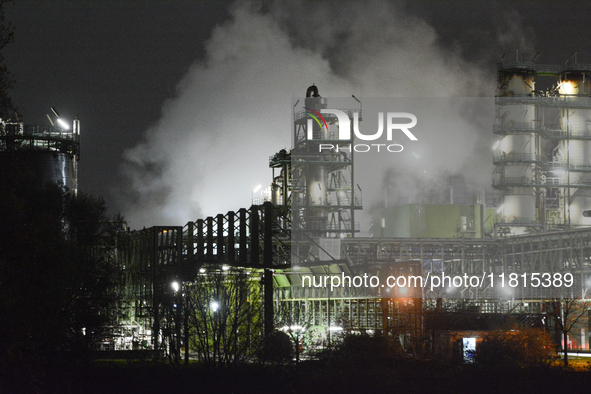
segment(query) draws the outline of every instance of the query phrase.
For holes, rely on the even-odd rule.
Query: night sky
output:
[[[249,206],[253,186],[271,183],[268,157],[283,148],[289,148],[291,99],[303,95],[308,85],[316,82],[324,96],[420,97],[493,96],[496,88],[495,65],[502,55],[514,60],[516,48],[527,61],[540,51],[535,62],[561,64],[576,51],[578,63],[591,63],[589,19],[591,3],[576,1],[470,1],[346,2],[112,1],[16,1],[5,6],[7,20],[15,27],[15,41],[5,49],[6,64],[16,80],[11,96],[27,124],[45,124],[51,107],[55,107],[64,119],[81,118],[81,158],[79,170],[79,190],[104,197],[111,211],[126,215],[132,228],[153,225],[184,225],[187,221]]]

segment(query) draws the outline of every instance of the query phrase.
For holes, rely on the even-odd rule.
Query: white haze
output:
[[[240,2],[232,9],[232,19],[215,29],[206,45],[206,58],[193,66],[178,86],[176,97],[164,104],[160,121],[147,131],[144,142],[126,152],[123,170],[128,182],[124,213],[132,227],[158,225],[182,225],[189,221],[249,206],[252,191],[258,184],[271,184],[271,171],[268,167],[268,157],[282,149],[291,147],[291,98],[303,96],[307,87],[315,82],[324,97],[416,97],[485,96],[494,94],[495,84],[494,75],[466,62],[457,54],[438,45],[436,32],[424,21],[406,15],[396,7],[381,1],[336,3],[337,7],[323,2],[281,2],[273,3],[264,13],[248,2]],[[456,108],[457,114],[446,113],[464,119],[463,126],[454,132],[455,144],[433,130],[431,135],[421,135],[422,139],[442,142],[450,151],[423,164],[442,171],[456,172],[464,168],[480,169],[474,177],[484,185],[491,183],[490,145],[493,138],[490,129],[475,131],[474,121],[466,121],[465,108]],[[355,176],[364,191],[365,206],[378,201],[368,201],[368,188],[379,188],[384,174],[375,172],[369,176]]]

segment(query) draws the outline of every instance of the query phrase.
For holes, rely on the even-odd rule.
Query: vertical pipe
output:
[[[204,254],[204,233],[203,231],[204,227],[204,223],[203,219],[199,219],[197,222],[197,258],[201,263],[203,262]]]
[[[226,259],[229,263],[233,263],[236,261],[235,257],[235,212],[231,211],[227,213],[228,230],[227,253]]]
[[[217,238],[216,243],[217,255],[217,259],[220,263],[224,262],[224,229],[223,225],[224,219],[224,215],[219,213],[216,217],[217,225]]]
[[[151,230],[151,249],[150,258],[151,262],[150,266],[152,287],[152,305],[154,312],[153,319],[154,317],[152,328],[152,341],[154,348],[154,352],[153,357],[154,361],[159,360],[159,346],[158,341],[160,329],[160,296],[158,286],[159,282],[159,278],[156,271],[157,260],[158,238],[158,228],[154,226]]]
[[[272,226],[273,212],[273,205],[269,202],[264,202],[264,219],[263,252],[264,278],[264,316],[265,336],[268,336],[273,330],[273,272],[272,268],[273,262]]]
[[[206,220],[207,229],[206,236],[206,240],[207,248],[206,246],[207,254],[207,259],[209,260],[213,260],[213,246],[214,241],[213,236],[213,218],[211,217],[207,217]]]
[[[259,211],[258,206],[253,205],[250,209],[250,240],[251,246],[250,261],[250,265],[253,266],[259,265],[260,260],[259,255],[260,251],[259,244]]]
[[[247,221],[246,217],[247,211],[244,207],[239,212],[239,254],[238,258],[239,262],[243,266],[247,264]]]
[[[195,223],[193,222],[189,222],[188,224],[187,245],[186,244],[187,250],[187,259],[192,260],[194,256],[194,241]]]

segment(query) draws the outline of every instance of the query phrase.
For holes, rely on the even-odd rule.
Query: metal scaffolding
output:
[[[518,62],[499,62],[498,69],[498,84],[499,94],[496,100],[496,123],[493,130],[498,138],[494,146],[493,162],[495,166],[492,186],[503,193],[503,203],[499,208],[502,213],[502,218],[496,227],[508,233],[518,234],[549,229],[567,229],[591,225],[591,221],[584,216],[584,212],[591,208],[591,153],[589,149],[591,142],[591,83],[588,76],[591,72],[591,65],[566,62],[561,66]],[[542,90],[535,85],[544,79],[549,86]]]

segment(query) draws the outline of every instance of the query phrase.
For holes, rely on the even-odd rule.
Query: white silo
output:
[[[582,212],[591,209],[591,189],[587,188],[591,185],[591,148],[589,124],[591,124],[591,110],[585,101],[591,94],[591,82],[586,76],[586,72],[579,70],[567,70],[560,74],[559,94],[565,99],[561,115],[560,124],[565,139],[561,141],[560,157],[554,159],[563,163],[564,175],[568,191],[568,197],[567,224],[574,226],[591,225],[591,218],[582,216]]]
[[[535,129],[537,126],[536,107],[531,98],[535,87],[535,71],[526,65],[513,65],[506,68],[501,67],[499,71],[499,83],[500,97],[497,103],[497,128],[501,137],[495,148],[495,161],[501,171],[501,176],[497,186],[503,190],[502,214],[504,222],[513,224],[524,223],[534,223],[536,219],[536,196],[534,190],[536,164],[538,160]],[[513,225],[510,231],[515,234],[525,232],[526,228]]]

